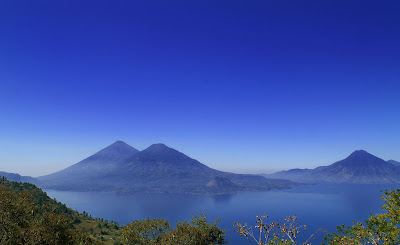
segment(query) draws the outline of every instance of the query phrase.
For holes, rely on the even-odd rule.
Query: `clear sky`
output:
[[[112,0],[24,1],[0,1],[0,170],[35,176],[51,173],[73,164],[118,140],[122,140],[140,150],[160,141],[214,168],[236,172],[257,173],[299,167],[313,168],[320,165],[327,165],[344,158],[356,149],[363,149],[383,159],[400,160],[400,1],[389,0],[377,1],[332,1],[264,0],[260,1],[208,0],[195,1],[177,0]]]

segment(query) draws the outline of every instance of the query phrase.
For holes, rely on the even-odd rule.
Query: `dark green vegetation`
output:
[[[103,244],[102,241],[110,240],[121,235],[119,224],[92,218],[85,212],[81,214],[67,207],[61,203],[48,197],[47,194],[33,184],[7,181],[4,177],[0,180],[0,236],[0,244]]]
[[[123,233],[123,240],[128,241],[127,244],[158,244],[162,245],[177,244],[209,245],[210,244],[227,244],[224,233],[226,232],[218,227],[218,220],[216,221],[209,222],[205,214],[195,215],[190,221],[179,222],[174,230],[170,229],[168,221],[161,219],[148,219],[139,221],[135,221],[125,226]]]
[[[38,178],[41,187],[50,189],[80,191],[154,192],[194,193],[213,194],[232,193],[242,191],[258,191],[288,188],[295,186],[293,182],[286,180],[267,179],[261,176],[245,174],[236,174],[220,171],[210,168],[196,160],[191,158],[180,152],[161,144],[155,144],[140,152],[122,141],[118,141],[86,159],[59,172]]]
[[[273,178],[286,179],[301,182],[320,182],[343,183],[375,184],[400,183],[400,167],[398,162],[392,160],[386,161],[362,150],[354,152],[345,159],[332,164],[328,166],[322,166],[311,170],[309,169],[294,169],[286,171],[282,171],[277,173],[263,176],[269,178]]]
[[[218,221],[209,221],[204,213],[194,217],[190,220],[178,223],[175,229],[171,229],[170,225],[166,220],[156,219],[136,220],[125,226],[121,226],[116,222],[91,217],[85,212],[79,213],[48,197],[46,193],[32,184],[8,181],[4,177],[0,179],[0,244],[16,245],[21,244],[47,244],[51,245],[60,244],[115,244],[158,244],[162,245],[173,244],[191,244],[195,245],[226,244],[224,232],[218,226]]]
[[[400,189],[393,190],[385,191],[383,196],[380,197],[386,202],[382,207],[383,213],[375,214],[371,214],[369,219],[364,222],[354,222],[354,225],[346,227],[343,225],[337,227],[337,232],[329,234],[325,234],[323,245],[362,245],[366,244],[383,245],[396,245],[400,244]],[[302,236],[303,240],[300,239],[299,233],[306,232],[306,225],[302,225],[297,222],[296,216],[290,216],[286,218],[284,222],[266,222],[268,216],[257,217],[256,226],[239,223],[234,223],[235,231],[246,238],[250,243],[259,245],[270,244],[282,245],[311,244],[322,228],[306,236]]]

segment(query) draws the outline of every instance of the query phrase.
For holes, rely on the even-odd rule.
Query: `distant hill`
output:
[[[263,175],[268,178],[279,178],[302,182],[320,182],[343,183],[356,183],[367,184],[390,183],[400,183],[400,167],[385,161],[363,150],[357,150],[343,160],[334,163],[328,166],[322,166],[311,170],[305,169],[294,169],[286,171],[281,171],[274,174]]]
[[[311,173],[313,171],[310,169],[301,169],[295,168],[297,169],[292,169],[278,172],[273,174],[265,174],[261,175],[264,176],[267,178],[282,179],[286,179],[295,180],[299,182],[309,182],[311,181],[304,180],[304,177]]]
[[[295,183],[285,180],[271,180],[260,176],[235,174],[216,170],[208,167],[194,159],[191,158],[182,153],[163,144],[155,144],[140,152],[126,144],[122,142],[117,142],[92,156],[70,167],[56,173],[45,176],[39,177],[42,187],[61,190],[89,191],[87,190],[102,191],[137,192],[137,191],[152,192],[180,192],[203,193],[222,193],[242,191],[252,191],[287,188],[294,186]],[[216,181],[216,185],[208,185],[213,179]],[[221,183],[221,177],[225,182]]]
[[[208,187],[217,188],[233,188],[238,187],[234,184],[233,184],[231,180],[227,178],[219,177],[214,177],[207,185]]]
[[[0,172],[0,177],[4,177],[8,180],[11,181],[35,184],[38,184],[38,180],[32,177],[28,176],[22,176],[16,173],[9,173],[1,171]]]
[[[229,178],[221,177],[215,177],[206,185],[209,189],[211,193],[214,190],[220,192],[232,192],[234,191],[239,187],[233,183]]]

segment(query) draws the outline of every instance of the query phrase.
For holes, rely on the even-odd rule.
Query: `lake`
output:
[[[336,231],[336,226],[342,224],[352,224],[352,220],[358,220],[362,221],[368,218],[370,213],[380,213],[383,202],[380,198],[381,190],[400,187],[399,185],[372,185],[350,184],[320,184],[316,185],[301,186],[290,189],[259,192],[249,192],[226,195],[164,194],[143,193],[127,194],[119,194],[111,192],[70,192],[50,190],[45,190],[49,196],[80,212],[87,211],[91,216],[117,221],[123,225],[136,219],[155,218],[167,219],[174,226],[176,222],[190,219],[195,214],[203,211],[212,219],[221,218],[220,227],[226,229],[229,242],[233,244],[250,244],[245,238],[238,235],[233,231],[233,222],[245,222],[254,225],[257,215],[269,215],[269,221],[282,221],[288,215],[297,215],[299,223],[307,225],[307,231],[302,231],[303,235],[307,237],[319,228],[332,232]],[[322,241],[323,235],[318,235],[313,244],[318,244]]]

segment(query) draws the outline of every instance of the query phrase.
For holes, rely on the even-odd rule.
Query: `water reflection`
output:
[[[228,205],[230,202],[232,198],[235,194],[223,194],[219,195],[212,195],[210,196],[216,205]]]

